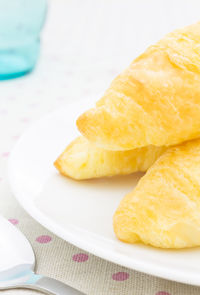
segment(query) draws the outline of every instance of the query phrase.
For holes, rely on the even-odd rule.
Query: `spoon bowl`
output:
[[[84,294],[74,289],[61,282],[51,278],[38,275],[34,273],[35,260],[35,256],[31,246],[29,242],[21,232],[7,220],[4,217],[0,216],[0,237],[1,235],[0,244],[0,290],[10,289],[17,288],[23,288],[34,289],[42,291],[42,292],[54,295],[79,295]]]

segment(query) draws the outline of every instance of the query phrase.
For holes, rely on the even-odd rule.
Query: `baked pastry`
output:
[[[178,144],[184,141],[196,138],[200,136],[200,23],[199,23],[174,31],[167,35],[161,40],[154,45],[149,47],[145,52],[133,61],[129,67],[113,80],[109,88],[101,99],[97,102],[96,107],[87,111],[80,116],[77,121],[78,130],[90,141],[102,148],[110,150],[127,150],[150,145],[159,146],[166,146]]]
[[[75,179],[86,179],[102,177],[109,176],[130,174],[137,171],[146,171],[150,167],[166,148],[162,147],[156,147],[150,146],[127,151],[108,151],[97,147],[82,136],[77,138],[69,144],[65,150],[58,158],[54,163],[55,167],[59,170],[61,174],[71,177]]]
[[[123,241],[129,243],[141,242],[158,247],[167,248],[182,248],[200,246],[200,139],[189,142],[185,143],[179,146],[170,148],[161,155],[160,157],[140,180],[138,184],[134,190],[125,196],[121,202],[114,216],[114,230],[118,238]]]

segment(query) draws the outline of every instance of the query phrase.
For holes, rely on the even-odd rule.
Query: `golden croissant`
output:
[[[86,179],[102,177],[109,176],[130,174],[137,171],[146,171],[164,151],[167,148],[161,147],[156,147],[150,146],[133,150],[127,151],[108,151],[97,147],[82,136],[77,138],[69,144],[63,153],[57,159],[54,164],[56,168],[60,171],[60,173],[66,176],[69,176],[75,179]]]
[[[109,88],[101,99],[97,102],[96,107],[87,111],[80,116],[77,121],[78,130],[90,141],[102,148],[112,150],[127,150],[149,145],[160,146],[166,146],[178,144],[187,140],[196,138],[200,136],[200,22],[199,23],[174,31],[166,36],[154,45],[149,47],[146,51],[132,62],[130,66],[114,79]]]
[[[125,196],[121,202],[114,216],[114,230],[118,238],[123,241],[130,243],[141,242],[158,247],[167,248],[180,248],[200,246],[200,139],[185,143],[179,146],[170,148],[162,154],[158,160],[151,166],[145,176],[142,177],[134,190]]]

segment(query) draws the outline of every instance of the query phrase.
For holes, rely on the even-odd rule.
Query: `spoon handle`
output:
[[[48,294],[55,295],[83,295],[83,293],[59,281],[52,278],[34,274],[33,272],[31,276],[29,279],[26,283],[22,283],[20,287],[29,289],[33,289],[41,291]]]

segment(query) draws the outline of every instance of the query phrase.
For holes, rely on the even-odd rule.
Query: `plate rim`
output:
[[[171,281],[183,283],[191,285],[200,286],[200,277],[198,274],[188,275],[188,273],[182,272],[178,272],[171,269],[170,273],[168,272],[168,268],[157,265],[153,263],[145,263],[138,260],[134,258],[129,259],[121,253],[117,255],[113,252],[111,250],[103,249],[99,246],[94,247],[88,242],[78,238],[76,234],[74,235],[68,231],[63,229],[57,222],[54,222],[37,208],[27,197],[25,198],[18,192],[15,186],[12,175],[12,168],[14,164],[14,159],[17,153],[17,150],[20,146],[27,134],[28,133],[43,121],[45,121],[51,117],[55,116],[55,114],[60,112],[64,109],[60,107],[52,112],[49,113],[36,120],[32,123],[30,125],[20,137],[12,150],[8,161],[7,170],[8,181],[10,186],[11,191],[19,203],[29,215],[47,229],[53,233],[57,236],[71,244],[107,261],[114,263],[127,268],[161,278],[171,280]],[[68,108],[78,104],[83,103],[83,99],[79,99],[74,102],[68,103],[64,106]]]

